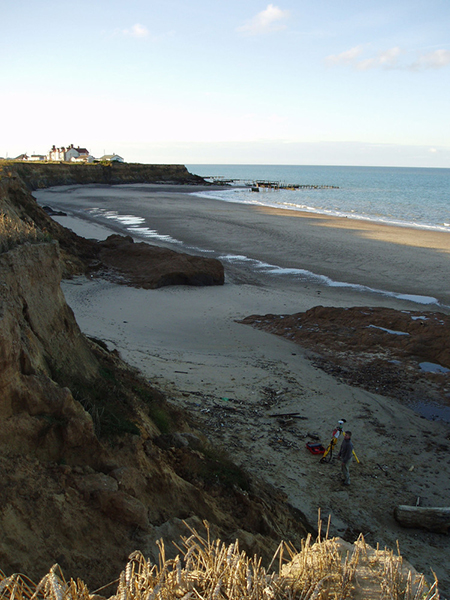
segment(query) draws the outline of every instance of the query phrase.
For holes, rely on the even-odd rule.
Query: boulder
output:
[[[149,529],[149,522],[146,509],[143,503],[136,498],[122,491],[115,491],[98,490],[94,494],[100,505],[102,512],[112,519],[130,525],[136,525],[145,530]]]

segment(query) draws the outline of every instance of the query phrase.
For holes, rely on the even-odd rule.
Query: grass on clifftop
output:
[[[313,544],[310,536],[304,541],[298,553],[289,543],[281,542],[269,568],[264,570],[258,555],[251,558],[239,550],[238,541],[227,546],[219,540],[211,540],[208,525],[205,521],[206,539],[193,529],[189,538],[182,538],[182,547],[174,543],[180,553],[174,560],[166,560],[163,542],[157,542],[160,552],[159,565],[154,565],[138,551],[133,552],[125,569],[117,580],[91,593],[80,579],[66,581],[58,565],[54,565],[37,586],[19,573],[6,578],[0,571],[0,598],[6,600],[42,599],[47,600],[90,600],[94,597],[105,597],[105,590],[113,586],[118,588],[110,600],[277,600],[335,600],[344,599],[367,600],[439,600],[439,594],[436,580],[430,587],[423,576],[403,566],[402,557],[388,550],[375,550],[366,545],[362,536],[349,548],[342,548],[339,539],[318,538]]]

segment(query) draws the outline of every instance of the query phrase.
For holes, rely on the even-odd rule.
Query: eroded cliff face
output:
[[[213,532],[231,541],[239,536],[243,548],[269,557],[274,551],[282,534],[298,541],[305,532],[299,513],[292,510],[282,497],[259,483],[250,481],[234,464],[217,461],[217,455],[187,417],[169,409],[163,396],[101,344],[87,339],[80,331],[60,289],[60,270],[58,246],[54,243],[22,244],[0,255],[0,518],[0,567],[6,572],[20,571],[38,579],[57,561],[71,577],[84,577],[92,587],[116,578],[128,555],[137,548],[156,560],[158,553],[156,539],[165,538],[169,556],[177,552],[171,542],[188,533],[182,518],[201,530],[203,518],[211,523]]]
[[[8,574],[21,571],[37,581],[57,561],[69,577],[82,577],[92,589],[117,578],[129,554],[137,548],[155,561],[159,553],[156,540],[164,538],[169,558],[178,552],[172,542],[189,533],[183,519],[201,532],[203,519],[210,521],[212,533],[232,542],[239,537],[242,549],[270,560],[281,538],[289,539],[298,545],[306,532],[301,514],[287,505],[285,497],[259,482],[254,481],[211,446],[188,416],[171,408],[163,395],[99,341],[84,337],[60,289],[61,276],[73,264],[84,268],[92,259],[90,247],[71,232],[67,234],[33,203],[20,181],[11,177],[0,185],[0,211],[19,227],[31,228],[40,235],[19,236],[11,247],[1,239],[0,262],[0,568]],[[45,242],[46,236],[61,240]]]

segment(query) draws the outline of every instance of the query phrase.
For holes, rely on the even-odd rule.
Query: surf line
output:
[[[261,271],[274,276],[289,276],[304,281],[315,281],[320,284],[332,287],[350,288],[360,292],[363,292],[382,295],[423,305],[430,305],[434,304],[447,308],[447,306],[440,304],[438,300],[434,297],[399,293],[382,290],[363,285],[337,281],[333,280],[327,276],[314,273],[305,269],[291,268],[285,268],[267,263],[241,255],[226,254],[218,257],[219,259],[234,265],[243,264],[248,264],[257,271]]]

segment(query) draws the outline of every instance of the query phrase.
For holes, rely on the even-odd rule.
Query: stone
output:
[[[117,481],[113,478],[102,473],[93,473],[95,474],[85,475],[75,480],[75,485],[79,491],[89,494],[100,491],[111,492],[115,492],[119,490]]]
[[[94,495],[99,502],[101,510],[110,518],[130,525],[136,525],[145,530],[149,528],[149,523],[146,509],[143,503],[136,498],[122,491],[114,491],[98,490]]]

